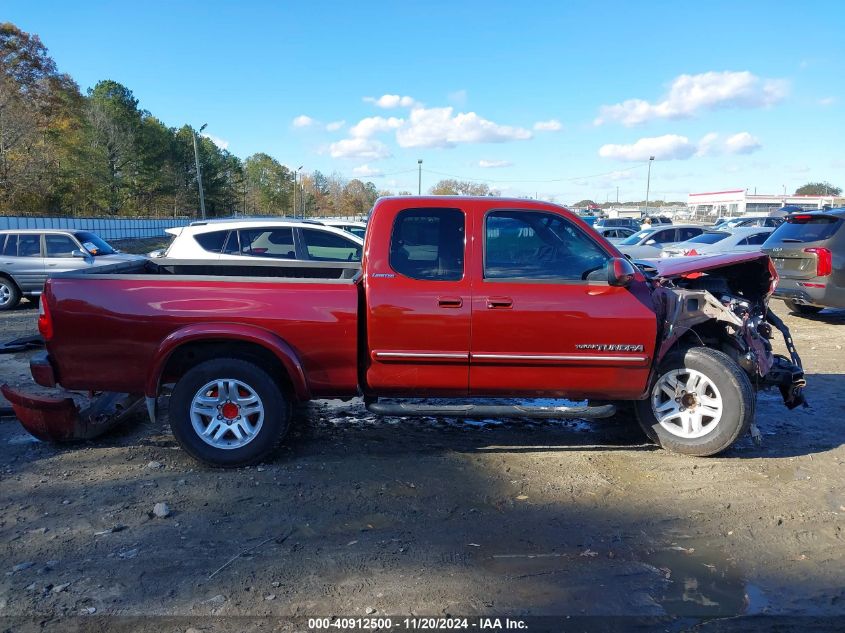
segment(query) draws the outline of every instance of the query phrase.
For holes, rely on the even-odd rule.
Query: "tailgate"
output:
[[[804,252],[803,244],[802,247],[792,249],[790,248],[772,248],[770,255],[780,277],[786,279],[797,279],[802,280],[814,278],[816,276],[817,264],[817,254]]]

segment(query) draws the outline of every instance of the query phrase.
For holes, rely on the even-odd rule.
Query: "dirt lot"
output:
[[[127,630],[268,630],[265,620],[230,616],[494,615],[643,615],[662,630],[754,630],[773,624],[764,614],[837,618],[792,621],[803,630],[833,630],[845,615],[845,363],[845,312],[827,311],[814,318],[786,316],[807,368],[809,408],[787,412],[777,394],[762,394],[756,416],[765,440],[760,448],[747,439],[726,455],[708,459],[685,458],[650,447],[627,414],[605,422],[471,424],[441,419],[374,419],[359,402],[318,401],[300,409],[290,440],[271,462],[249,469],[221,471],[199,466],[177,448],[164,415],[155,425],[140,416],[97,441],[59,448],[32,440],[14,420],[0,423],[0,552],[0,613],[10,630],[65,630],[72,615],[76,626],[95,631],[121,625]],[[0,341],[35,331],[36,311],[26,301],[13,312],[0,315]],[[21,385],[28,381],[27,353],[0,357],[0,379]],[[157,519],[152,510],[157,502],[167,502],[171,515]],[[577,619],[581,630],[609,622]],[[128,616],[180,616],[164,620]]]

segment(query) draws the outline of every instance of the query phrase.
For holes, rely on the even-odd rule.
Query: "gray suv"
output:
[[[827,307],[845,308],[845,227],[845,207],[822,211],[793,213],[772,233],[762,246],[762,250],[772,258],[780,278],[774,297],[783,299],[790,310],[802,314],[814,314]]]
[[[0,311],[13,309],[23,296],[36,297],[40,295],[45,281],[50,274],[126,261],[145,259],[141,256],[119,253],[93,232],[73,230],[22,229],[0,231]]]

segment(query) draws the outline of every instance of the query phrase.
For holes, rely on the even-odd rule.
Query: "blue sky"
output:
[[[743,188],[769,193],[791,192],[806,181],[826,180],[845,188],[845,49],[841,44],[844,2],[531,2],[148,2],[141,4],[97,2],[43,2],[4,0],[2,18],[40,36],[61,70],[72,75],[84,91],[103,78],[119,81],[134,91],[142,106],[171,126],[208,123],[207,133],[240,158],[262,150],[288,165],[374,181],[382,189],[417,191],[417,159],[423,159],[423,190],[445,177],[481,179],[508,195],[534,195],[568,204],[586,197],[601,200],[644,198],[647,156],[656,155],[651,182],[652,198],[685,199],[688,192]]]

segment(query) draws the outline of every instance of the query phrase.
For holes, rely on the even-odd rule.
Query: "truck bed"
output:
[[[155,261],[123,263],[88,271],[59,274],[51,278],[44,297],[54,325],[55,335],[47,345],[58,381],[64,388],[141,393],[150,389],[150,368],[161,364],[161,358],[174,340],[184,338],[187,345],[194,331],[201,333],[203,344],[214,343],[217,330],[222,343],[242,335],[244,340],[279,340],[291,347],[299,358],[312,397],[353,395],[357,389],[357,369],[358,263],[286,262],[215,262],[160,259]]]

